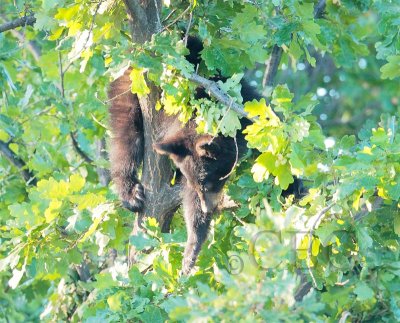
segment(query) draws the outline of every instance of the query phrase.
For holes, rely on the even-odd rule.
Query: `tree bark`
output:
[[[20,27],[28,25],[33,25],[36,21],[36,19],[33,14],[32,15],[21,17],[9,22],[3,23],[5,24],[0,25],[0,33],[10,30]]]
[[[165,227],[166,223],[170,222],[170,218],[181,202],[180,192],[181,188],[179,184],[171,186],[170,182],[173,175],[171,164],[167,157],[157,154],[153,148],[153,144],[163,138],[167,132],[166,125],[169,127],[179,126],[176,121],[176,118],[166,116],[163,111],[157,111],[153,108],[159,97],[159,91],[155,86],[150,85],[151,93],[145,98],[139,100],[142,111],[144,130],[144,157],[141,181],[145,189],[145,195],[146,199],[144,211],[140,213],[134,231],[139,228],[144,218],[148,216],[156,218],[161,226],[165,231],[169,231],[169,227]]]
[[[179,206],[181,200],[180,193],[181,189],[180,185],[169,186],[170,181],[173,175],[171,165],[167,157],[159,155],[153,150],[153,144],[162,138],[168,129],[165,129],[165,125],[173,126],[175,118],[166,116],[163,111],[156,111],[154,107],[160,96],[159,89],[150,83],[149,86],[151,93],[146,97],[142,97],[139,101],[142,112],[144,129],[144,155],[141,182],[144,186],[146,199],[144,211],[139,213],[134,225],[133,231],[133,235],[141,228],[143,221],[146,217],[155,217],[158,221],[163,231],[168,231],[170,222],[173,214]],[[141,44],[151,39],[151,36],[161,30],[160,11],[162,4],[161,0],[124,0],[129,18],[132,39],[134,43]],[[130,255],[130,263],[132,263],[132,249]]]

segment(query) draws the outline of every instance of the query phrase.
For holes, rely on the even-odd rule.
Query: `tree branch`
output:
[[[312,244],[312,238],[317,227],[325,215],[334,205],[334,203],[331,203],[320,211],[315,220],[309,232],[308,237],[307,260],[306,258],[307,268],[309,273],[313,283],[313,287],[317,287],[317,283],[314,275],[311,268],[311,264]]]
[[[161,30],[160,9],[162,5],[160,0],[147,1],[131,0],[124,0],[128,15],[131,27],[131,32],[133,41],[137,43],[143,43],[151,38],[151,35],[155,34]]]
[[[218,84],[215,82],[207,79],[194,73],[189,76],[188,79],[206,90],[208,94],[216,99],[225,106],[230,107],[234,111],[241,116],[252,120],[244,110],[242,105],[234,102],[232,98],[219,88]]]
[[[19,169],[23,178],[28,185],[30,185],[34,186],[38,183],[32,172],[28,170],[25,162],[21,159],[9,148],[9,144],[4,142],[0,140],[0,151],[9,162]]]
[[[316,18],[317,19],[322,17],[325,10],[326,4],[326,0],[320,0],[314,8],[314,18]]]
[[[137,0],[124,0],[124,2],[127,8],[130,13],[134,18],[138,19],[143,27],[147,27],[148,25],[148,23],[146,19],[146,13],[144,9],[142,8]]]
[[[271,55],[269,59],[266,64],[266,71],[265,71],[263,80],[262,85],[263,87],[268,86],[273,86],[275,78],[282,55],[283,51],[281,47],[274,45]]]
[[[353,217],[356,222],[360,221],[366,216],[371,213],[371,210],[372,211],[376,210],[381,207],[384,202],[384,200],[380,197],[376,197],[374,201],[371,206],[370,210],[366,207],[366,205],[363,206],[360,211],[355,214],[354,217]]]
[[[100,159],[102,158],[106,160],[108,160],[108,156],[106,148],[106,142],[104,138],[96,140],[96,157]],[[109,170],[101,167],[97,166],[97,172],[99,179],[100,183],[104,186],[107,186],[111,180],[110,174]]]
[[[70,131],[70,136],[72,140],[73,146],[78,154],[88,163],[92,163],[93,161],[80,147],[76,139],[75,138],[74,134],[71,132]]]
[[[20,27],[28,25],[32,25],[31,26],[36,22],[36,19],[32,13],[31,15],[22,17],[9,22],[3,23],[5,24],[0,25],[0,33],[10,30]]]
[[[39,49],[37,45],[36,45],[34,41],[27,41],[25,38],[24,34],[16,30],[10,30],[10,31],[14,37],[18,39],[26,48],[32,55],[36,62],[38,61],[41,55],[40,47]],[[0,15],[0,20],[4,23],[8,22],[7,21],[5,15]]]
[[[326,213],[327,213],[334,204],[332,203],[320,211],[309,232],[308,236],[309,242],[308,240],[307,257],[307,266],[309,274],[312,279],[312,283],[307,280],[306,276],[299,271],[299,274],[301,278],[301,282],[300,286],[295,294],[296,301],[301,301],[306,294],[310,291],[313,286],[316,286],[315,278],[310,267],[311,256],[312,242],[312,237],[318,224]],[[380,197],[376,197],[371,207],[371,211],[370,212],[366,206],[365,206],[356,214],[353,217],[356,223],[357,222],[361,221],[365,216],[369,214],[373,211],[378,209],[383,203],[383,199]]]
[[[266,64],[266,68],[262,84],[263,87],[268,86],[273,86],[277,72],[283,52],[282,48],[277,45],[274,45],[269,59]],[[326,5],[326,0],[321,0],[315,5],[314,12],[314,19],[321,18],[325,9]]]
[[[229,107],[241,116],[253,121],[244,110],[242,105],[234,102],[232,98],[219,88],[218,84],[194,73],[187,78],[207,91],[209,95],[213,97],[225,106]],[[276,45],[274,45],[269,61],[267,62],[267,66],[263,81],[263,86],[272,86],[274,82],[277,71],[283,52],[282,48]],[[315,7],[314,14],[315,18],[321,17],[325,9],[326,0],[320,0]]]

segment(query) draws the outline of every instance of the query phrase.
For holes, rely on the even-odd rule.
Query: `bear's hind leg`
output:
[[[143,209],[145,199],[143,186],[139,181],[137,177],[137,168],[141,165],[143,158],[143,146],[144,142],[142,116],[139,101],[136,95],[133,95],[130,90],[129,69],[126,73],[111,84],[109,94],[111,127],[112,133],[110,154],[111,168],[111,174],[119,195],[125,207],[132,211],[139,211]]]

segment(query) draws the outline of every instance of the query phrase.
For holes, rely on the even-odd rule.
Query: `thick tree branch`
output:
[[[20,27],[28,25],[33,25],[36,21],[36,19],[32,13],[31,15],[22,17],[9,22],[3,23],[5,24],[0,25],[0,33],[10,30]]]
[[[232,98],[219,88],[218,84],[215,82],[207,79],[194,73],[190,75],[188,79],[206,90],[209,95],[216,99],[225,106],[229,107],[238,114],[243,117],[248,118],[248,114],[244,110],[242,105],[234,102]]]
[[[129,13],[130,11],[131,16],[139,20],[140,24],[145,28],[149,27],[148,26],[148,22],[146,18],[146,13],[137,0],[124,0],[124,2],[128,10]]]
[[[30,52],[35,60],[36,61],[38,61],[41,55],[41,53],[40,49],[36,45],[34,41],[27,41],[25,38],[24,34],[18,31],[13,29],[14,30],[10,30],[10,31],[14,37],[18,39],[23,46]],[[1,22],[6,23],[7,21],[5,16],[1,14],[0,18]]]
[[[268,86],[273,86],[277,72],[283,52],[282,48],[277,45],[274,45],[271,54],[270,58],[267,62],[263,80],[262,85],[263,87]],[[314,18],[321,18],[325,9],[326,5],[326,0],[321,0],[314,6]]]
[[[282,55],[283,51],[281,47],[274,45],[269,59],[266,64],[266,69],[263,80],[262,85],[263,87],[268,86],[273,86],[275,78]]]
[[[132,38],[135,43],[141,44],[150,39],[151,35],[160,31],[161,30],[160,9],[163,3],[159,0],[124,0],[124,1],[130,21]]]
[[[320,0],[314,8],[314,18],[316,18],[317,19],[322,17],[325,10],[326,4],[326,0]]]
[[[17,156],[9,147],[9,144],[4,142],[0,140],[0,151],[6,159],[8,159],[11,164],[12,164],[20,170],[22,176],[27,184],[30,185],[34,186],[38,183],[32,172],[29,171],[24,161]]]

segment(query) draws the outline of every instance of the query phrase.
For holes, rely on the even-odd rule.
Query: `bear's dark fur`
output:
[[[246,143],[240,131],[235,139],[221,136],[215,137],[204,134],[200,135],[196,133],[194,120],[176,129],[170,129],[169,134],[153,147],[158,153],[167,155],[172,159],[183,175],[183,206],[188,238],[184,254],[183,267],[182,272],[188,274],[194,265],[202,245],[206,238],[212,215],[220,200],[223,187],[236,162],[246,152]],[[126,207],[133,211],[140,211],[145,203],[144,190],[137,177],[136,169],[140,166],[143,158],[143,132],[142,115],[137,96],[125,90],[130,88],[129,70],[124,75],[111,84],[109,94],[111,104],[110,111],[113,136],[111,144],[111,173],[121,199]],[[203,48],[201,42],[196,38],[189,38],[188,43],[189,55],[185,58],[196,66],[200,63],[200,52]],[[241,94],[245,101],[260,99],[259,95],[243,80]],[[200,89],[196,92],[198,98],[206,96],[205,92]],[[248,125],[249,121],[242,120],[242,126]],[[223,78],[214,77],[214,80]]]

